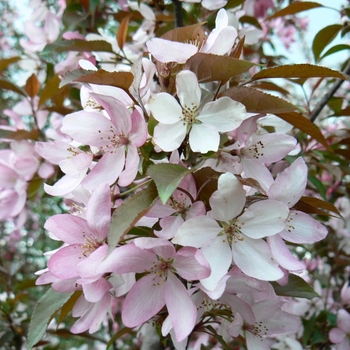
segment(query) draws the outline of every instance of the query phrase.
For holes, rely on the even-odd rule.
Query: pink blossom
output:
[[[136,282],[127,295],[123,305],[122,316],[123,323],[128,327],[136,327],[147,321],[154,316],[166,305],[174,328],[177,340],[181,341],[189,335],[194,328],[197,315],[197,310],[190,297],[186,288],[178,278],[176,274],[189,281],[205,278],[210,274],[210,267],[199,250],[191,247],[185,247],[176,252],[175,248],[169,241],[159,238],[137,238],[134,242],[115,249],[99,266],[97,271],[106,272],[125,273],[129,272],[144,273],[146,274]]]
[[[128,186],[135,178],[138,170],[139,160],[138,147],[142,146],[146,140],[147,136],[147,127],[140,113],[136,108],[131,115],[124,105],[112,97],[93,94],[93,96],[104,108],[109,118],[99,113],[82,111],[73,113],[66,116],[63,122],[62,132],[66,133],[76,140],[86,145],[98,147],[102,153],[102,157],[83,181],[82,186],[88,189],[94,189],[100,182],[101,177],[111,186],[117,179],[120,186]]]
[[[337,318],[337,327],[332,329],[331,330],[329,334],[329,338],[331,342],[337,344],[337,350],[346,350],[350,348],[350,338],[349,329],[350,319],[350,315],[345,309],[341,309],[338,311]]]

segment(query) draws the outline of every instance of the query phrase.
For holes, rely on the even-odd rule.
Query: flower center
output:
[[[115,152],[115,149],[119,147],[126,146],[130,144],[130,141],[128,137],[124,133],[118,134],[116,129],[112,126],[110,126],[110,128],[107,133],[102,133],[102,131],[100,130],[97,131],[101,134],[100,139],[105,141],[105,143],[101,148],[103,152],[107,152],[111,153]]]
[[[250,332],[251,333],[256,337],[260,338],[261,342],[263,340],[263,336],[267,335],[268,333],[268,327],[265,325],[260,321],[261,322],[257,322],[253,325],[245,324],[243,327],[245,330]]]
[[[184,124],[190,124],[197,123],[196,117],[198,116],[198,107],[193,103],[191,103],[191,106],[187,106],[187,105],[182,106],[182,119],[184,122]]]
[[[241,233],[241,229],[244,224],[245,223],[241,223],[236,220],[232,220],[234,221],[228,225],[226,224],[224,227],[224,232],[226,235],[227,239],[231,246],[232,243],[237,243],[238,241],[242,241],[244,240],[244,236],[242,232]]]
[[[98,248],[102,245],[102,243],[96,240],[95,237],[91,236],[86,236],[85,232],[84,234],[83,232],[83,236],[85,239],[85,241],[83,245],[81,245],[81,247],[82,253],[84,257],[87,257]]]
[[[265,147],[263,142],[261,141],[259,141],[254,144],[246,148],[241,149],[241,152],[240,152],[242,156],[251,156],[256,159],[258,159],[264,155],[263,151]]]

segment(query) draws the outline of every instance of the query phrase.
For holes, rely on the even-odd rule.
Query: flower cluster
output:
[[[36,174],[45,179],[44,190],[47,195],[62,198],[70,213],[52,215],[44,225],[52,240],[64,242],[59,248],[46,253],[48,267],[38,272],[37,285],[48,285],[59,295],[76,297],[71,316],[78,319],[71,328],[72,333],[97,332],[107,318],[115,321],[117,311],[124,326],[142,333],[146,324],[155,329],[178,350],[210,346],[211,336],[228,344],[233,341],[244,342],[248,349],[269,349],[272,345],[291,344],[302,346],[296,339],[303,326],[296,310],[298,302],[287,297],[299,296],[285,290],[294,283],[305,288],[310,261],[296,248],[326,239],[328,229],[309,213],[323,214],[309,209],[324,202],[318,198],[305,196],[308,180],[308,159],[299,146],[291,125],[281,120],[298,114],[292,104],[254,88],[239,86],[253,80],[252,71],[256,64],[242,59],[244,46],[257,44],[263,33],[260,29],[241,21],[242,16],[254,10],[258,18],[263,18],[273,5],[271,1],[246,2],[240,11],[224,8],[228,1],[202,1],[201,5],[216,16],[214,25],[205,29],[202,23],[172,30],[157,38],[158,20],[151,7],[142,3],[119,1],[119,7],[132,13],[123,19],[117,38],[105,37],[104,33],[86,35],[71,31],[63,32],[64,46],[71,48],[67,56],[51,69],[55,74],[50,83],[57,90],[41,92],[36,86],[49,77],[29,78],[26,85],[27,99],[14,109],[5,111],[15,125],[7,132],[27,132],[21,122],[20,110],[35,114],[32,123],[39,131],[35,141],[6,139],[12,148],[0,151],[0,221],[19,217],[25,205],[27,184]],[[56,14],[38,2],[32,18],[26,25],[28,39],[20,42],[26,51],[37,54],[58,38],[65,5],[62,1]],[[345,325],[349,317],[345,301],[338,313],[338,323],[329,334],[331,342],[347,346],[349,342]],[[142,17],[142,23],[128,44],[122,32],[134,13]],[[68,83],[79,88],[81,107],[76,99],[71,105],[65,91]],[[54,105],[43,111],[43,104],[51,99]],[[121,310],[115,311],[116,300],[121,302]]]

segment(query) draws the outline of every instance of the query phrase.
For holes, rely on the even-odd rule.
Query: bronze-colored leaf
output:
[[[324,6],[320,4],[319,3],[307,1],[302,1],[304,2],[295,2],[286,7],[272,15],[267,18],[267,20],[270,20],[275,18],[282,17],[289,15],[293,15],[304,11]]]
[[[226,80],[230,79],[235,76],[243,73],[247,71],[256,64],[248,61],[238,59],[231,57],[198,52],[196,54],[189,58],[185,65],[184,69],[188,69],[194,72],[197,76],[199,82],[202,83],[213,81],[219,81]]]
[[[122,50],[126,41],[127,34],[128,30],[129,21],[130,19],[133,15],[134,14],[130,13],[126,15],[121,22],[119,27],[117,33],[116,37],[119,48]]]
[[[31,130],[32,131],[21,130],[15,131],[5,130],[1,130],[0,128],[0,139],[5,139],[18,140],[16,141],[23,140],[27,140],[29,139],[34,140],[38,140],[39,136],[39,133],[37,129]]]
[[[20,87],[19,87],[13,83],[9,81],[4,79],[0,79],[0,89],[9,90],[13,91],[21,95],[26,97],[27,95],[25,90]]]
[[[332,203],[324,201],[318,198],[313,197],[309,197],[303,196],[300,200],[304,202],[317,208],[318,208],[330,211],[340,216],[341,216],[340,212],[338,210]]]
[[[40,86],[39,82],[35,74],[33,73],[27,80],[26,82],[25,89],[28,95],[32,98],[36,96],[37,96],[38,92],[39,92]]]
[[[197,24],[183,27],[172,29],[174,30],[169,31],[163,35],[162,36],[161,38],[163,39],[180,42],[186,43],[190,43],[200,45],[206,40],[206,37],[205,32],[203,28],[203,23],[199,23]]]
[[[61,87],[69,83],[75,82],[79,82],[90,83],[100,85],[107,85],[121,88],[127,92],[133,81],[133,74],[129,72],[109,72],[101,69],[97,71],[88,71],[81,69],[76,70],[66,74],[59,87]]]
[[[285,100],[280,98],[263,92],[253,88],[245,87],[232,87],[223,92],[221,96],[226,96],[230,97],[234,100],[240,102],[245,105],[248,112],[257,113],[274,113],[272,114],[290,112],[294,111],[299,108]]]
[[[17,62],[22,58],[17,56],[15,57],[13,57],[5,59],[1,59],[0,62],[0,72],[6,70],[8,66]]]
[[[39,107],[41,106],[56,93],[59,89],[60,79],[58,75],[59,74],[55,74],[47,83],[43,89],[40,96],[39,103]]]
[[[312,45],[312,49],[315,59],[315,61],[319,61],[320,56],[325,47],[332,42],[343,27],[343,26],[339,24],[335,24],[326,27],[320,30],[316,35],[313,41]]]
[[[261,81],[253,83],[250,86],[258,89],[271,91],[275,91],[285,96],[287,96],[291,93],[289,91],[276,84],[272,83],[274,82],[264,81]]]
[[[296,112],[290,112],[288,113],[274,113],[277,115],[281,118],[287,122],[291,124],[300,130],[313,138],[319,142],[328,149],[330,149],[328,144],[326,140],[318,127],[308,119],[302,115]]]
[[[252,81],[261,79],[272,78],[312,78],[316,77],[325,78],[339,78],[345,80],[349,78],[340,72],[332,69],[320,66],[309,64],[295,64],[293,65],[286,65],[275,67],[265,69],[259,72],[252,77]]]

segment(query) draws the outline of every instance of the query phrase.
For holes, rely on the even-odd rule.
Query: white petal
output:
[[[186,135],[186,126],[181,121],[173,124],[159,124],[155,126],[154,132],[153,141],[164,151],[170,152],[178,149],[184,139]]]
[[[213,125],[207,124],[193,124],[190,132],[189,141],[191,149],[195,152],[206,153],[210,151],[217,151],[219,146],[220,141],[220,137],[217,129]]]
[[[244,105],[240,103],[235,101],[228,97],[222,97],[215,101],[210,102],[205,104],[200,114],[197,118],[204,123],[209,123],[215,126],[219,132],[227,132],[232,131],[239,127],[242,122],[246,116],[246,110]]]
[[[148,102],[148,105],[152,113],[154,118],[161,123],[166,124],[172,124],[177,122],[182,119],[182,109],[181,107],[174,97],[169,94],[165,93],[161,93],[151,96]]]
[[[201,91],[198,82],[197,77],[192,71],[184,70],[177,74],[176,78],[176,82],[177,94],[181,104],[183,108],[194,108],[192,107],[198,108],[200,103],[201,95]]]

